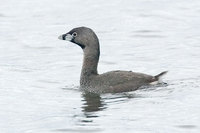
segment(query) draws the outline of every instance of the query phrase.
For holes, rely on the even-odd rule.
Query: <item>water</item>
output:
[[[109,133],[114,132],[119,133],[123,132],[152,133],[165,132],[167,133],[200,132],[200,84],[200,64],[199,60],[200,56],[200,24],[200,1],[198,0],[128,0],[109,1],[101,0],[96,1],[92,0],[80,1],[81,0],[66,1],[62,0],[58,1],[54,0],[23,0],[19,1],[10,0],[6,1],[1,1],[0,8],[0,133],[51,133],[96,132]],[[82,50],[77,46],[57,39],[58,35],[66,32],[77,26],[86,26],[92,28],[97,34],[99,38],[101,46],[101,55],[99,67],[99,74],[111,70],[131,70],[145,73],[155,75],[164,70],[170,70],[164,80],[169,85],[165,86],[159,86],[133,92],[117,94],[93,95],[82,94],[78,89],[80,72],[82,61]]]

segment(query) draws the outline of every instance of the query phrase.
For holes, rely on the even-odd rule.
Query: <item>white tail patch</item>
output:
[[[152,85],[155,85],[159,83],[159,81],[155,81],[148,84]]]
[[[152,85],[155,85],[161,83],[162,83],[163,76],[167,74],[166,73],[169,71],[165,71],[153,77],[157,80],[150,83],[148,84]]]

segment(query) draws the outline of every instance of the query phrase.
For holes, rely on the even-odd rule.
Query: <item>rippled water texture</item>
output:
[[[104,0],[87,0],[83,1],[79,0],[8,0],[6,1],[0,1],[0,133],[71,133],[75,132],[92,133],[96,132],[105,133],[185,133],[200,133],[200,53],[200,0],[112,0],[108,1]],[[91,27],[97,34],[99,38],[101,46],[101,56],[99,66],[99,74],[111,70],[130,70],[155,75],[162,71],[166,70],[170,71],[163,80],[169,85],[154,86],[133,92],[117,94],[108,94],[100,95],[84,94],[78,90],[80,72],[82,63],[82,50],[77,46],[68,42],[57,40],[58,35],[66,32],[77,26],[84,26]]]

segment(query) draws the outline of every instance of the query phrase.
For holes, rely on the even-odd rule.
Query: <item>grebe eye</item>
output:
[[[71,35],[74,37],[78,36],[77,35],[77,33],[75,32]]]

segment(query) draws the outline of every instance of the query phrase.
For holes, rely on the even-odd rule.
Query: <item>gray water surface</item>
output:
[[[200,133],[200,127],[200,51],[200,0],[118,0],[87,0],[83,1],[79,0],[22,0],[18,1],[12,0],[0,1],[0,133],[93,133],[124,133]],[[127,93],[98,95],[84,94],[79,91],[79,79],[82,62],[82,50],[77,46],[69,42],[61,41],[57,39],[59,35],[68,31],[77,26],[86,26],[92,28],[97,34],[99,38],[101,46],[101,56],[99,66],[99,73],[115,70],[130,70],[155,75],[162,71],[168,70],[169,72],[163,80],[169,84],[167,85],[153,86],[145,89]]]

